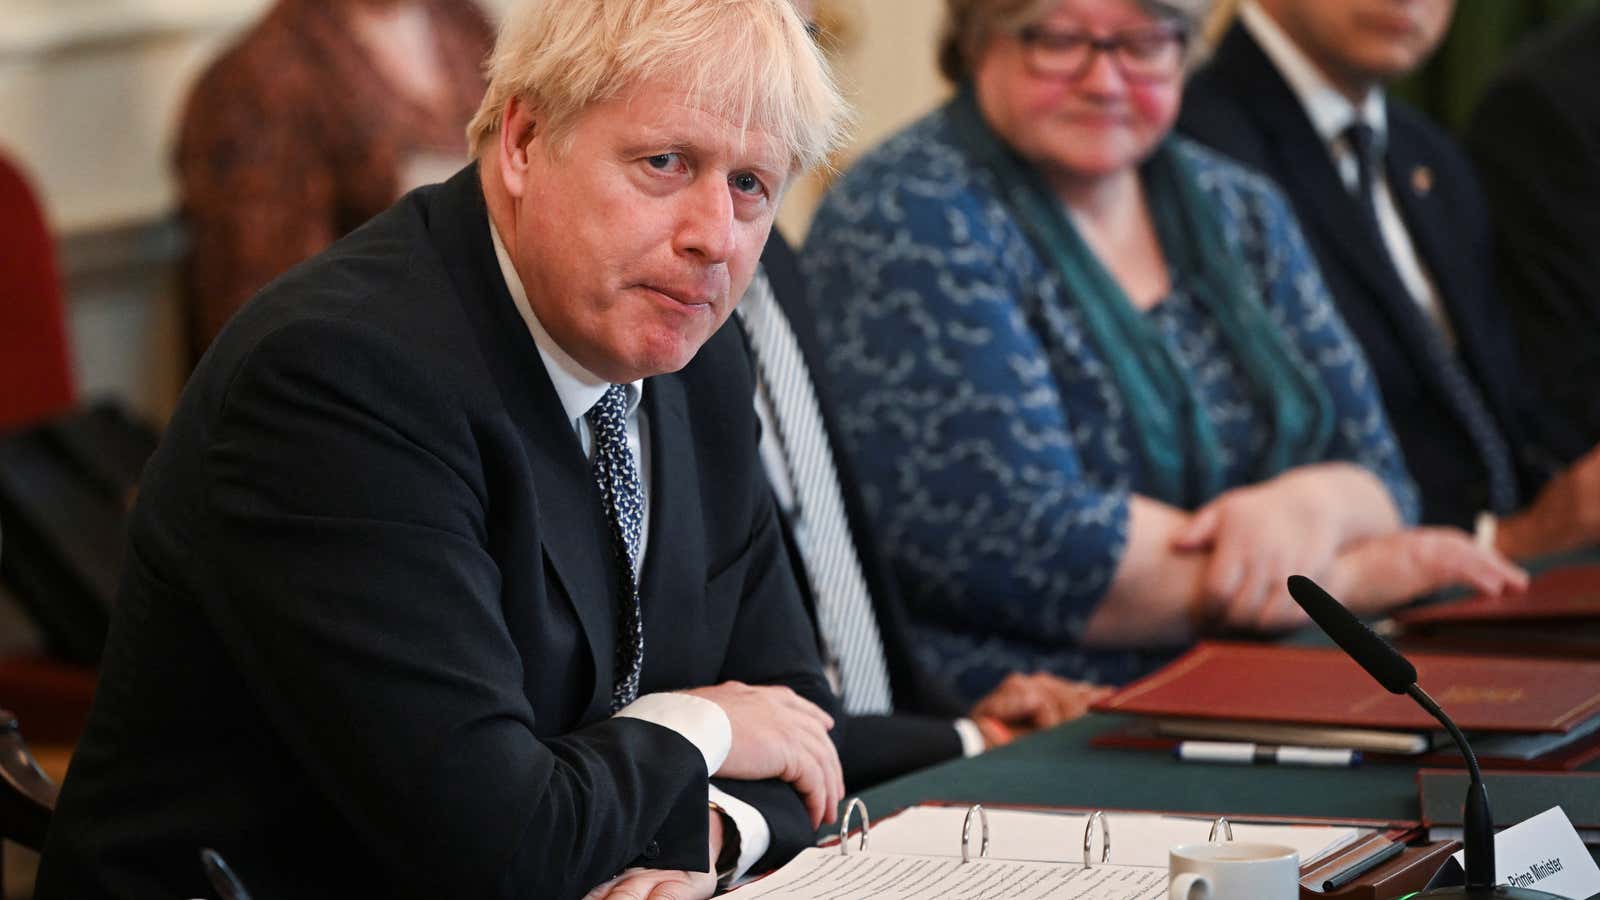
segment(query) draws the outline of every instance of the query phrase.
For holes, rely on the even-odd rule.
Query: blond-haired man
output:
[[[205,895],[199,848],[217,847],[259,897],[685,897],[710,895],[715,878],[778,862],[804,844],[843,792],[826,684],[785,557],[757,450],[749,366],[737,333],[719,330],[750,279],[788,178],[828,152],[842,115],[840,99],[788,0],[538,0],[511,13],[490,66],[491,87],[468,135],[478,161],[445,184],[419,191],[255,298],[219,338],[191,380],[133,514],[129,562],[94,713],[67,780],[41,868],[39,898]]]

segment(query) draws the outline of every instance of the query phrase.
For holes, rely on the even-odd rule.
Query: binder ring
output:
[[[1230,842],[1234,840],[1231,824],[1225,816],[1218,816],[1214,821],[1208,838],[1208,842],[1217,844],[1219,831],[1225,836],[1224,840]]]
[[[870,820],[865,803],[859,796],[850,799],[846,806],[840,825],[840,847],[841,855],[848,856],[850,852],[848,837],[853,814],[859,809],[862,822],[862,828],[860,833],[858,851],[866,852],[870,830]]]
[[[1093,831],[1095,823],[1099,822],[1102,847],[1099,862],[1104,863],[1108,860],[1111,847],[1111,837],[1109,827],[1109,822],[1103,811],[1096,810],[1088,817],[1085,827],[1083,843],[1083,865],[1085,869],[1092,868],[1091,854]]]
[[[990,830],[986,812],[981,804],[974,804],[969,807],[963,823],[961,848],[963,863],[970,862],[970,834],[973,814],[977,812],[981,825],[981,841],[979,853],[979,857],[986,857],[989,849],[990,839]]]

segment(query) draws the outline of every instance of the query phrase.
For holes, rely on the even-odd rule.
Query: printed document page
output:
[[[1081,863],[1086,815],[985,808],[990,826],[989,856],[997,859]],[[1106,813],[1111,842],[1109,864],[1167,868],[1169,848],[1181,844],[1207,842],[1211,828],[1211,821],[1156,814]],[[960,857],[962,825],[968,810],[964,806],[915,806],[871,826],[867,849],[873,852]],[[1295,848],[1302,864],[1331,849],[1350,843],[1365,831],[1354,827],[1235,823],[1232,827],[1234,840],[1284,844]],[[971,824],[971,853],[977,856],[982,829],[976,814]],[[1093,862],[1100,862],[1101,841],[1097,827],[1093,842]]]
[[[1102,865],[1087,869],[1080,866],[986,859],[964,863],[959,859],[895,855],[870,851],[842,855],[836,847],[807,849],[780,870],[723,896],[740,900],[850,900],[873,897],[879,900],[967,900],[1071,898],[1075,900],[1161,900],[1167,896],[1168,877],[1164,862],[1161,868]]]

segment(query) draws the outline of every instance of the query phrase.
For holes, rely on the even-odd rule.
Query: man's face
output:
[[[1405,75],[1422,63],[1445,35],[1454,9],[1454,0],[1265,0],[1262,5],[1329,78],[1347,92],[1357,93]]]
[[[789,158],[763,131],[749,130],[687,104],[682,91],[648,84],[620,99],[589,108],[577,122],[569,144],[550,149],[534,115],[533,137],[527,144],[525,177],[512,190],[516,226],[512,255],[537,317],[555,340],[585,368],[617,384],[682,368],[727,318],[752,277],[791,167]]]

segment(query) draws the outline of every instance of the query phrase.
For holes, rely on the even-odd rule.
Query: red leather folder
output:
[[[1335,648],[1276,646],[1205,641],[1172,663],[1095,704],[1098,711],[1138,715],[1287,723],[1433,732],[1438,724],[1408,697],[1388,693],[1351,659]],[[1450,714],[1463,731],[1564,734],[1600,713],[1600,662],[1420,653],[1411,656],[1421,684]]]

